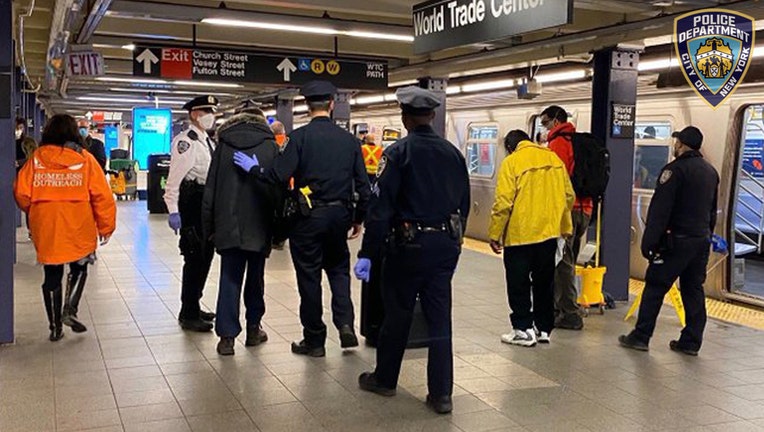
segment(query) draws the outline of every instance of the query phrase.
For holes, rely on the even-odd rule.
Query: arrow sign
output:
[[[277,69],[281,73],[283,70],[283,78],[285,82],[289,82],[291,77],[291,73],[296,71],[297,67],[293,64],[289,58],[285,58],[278,64]]]
[[[136,61],[143,64],[143,69],[145,74],[150,74],[152,71],[152,65],[157,63],[160,59],[149,49],[145,49],[140,55],[136,57]]]

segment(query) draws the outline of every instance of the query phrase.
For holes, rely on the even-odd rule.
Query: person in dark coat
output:
[[[90,134],[91,126],[90,121],[86,119],[82,119],[78,121],[78,129],[83,141],[83,147],[93,155],[104,173],[106,172],[106,167],[107,157],[105,151],[105,146],[102,141],[92,137],[91,132]]]
[[[231,118],[218,129],[219,142],[213,156],[205,187],[202,209],[204,237],[211,240],[221,257],[221,272],[216,314],[215,332],[221,338],[216,350],[221,355],[234,355],[234,340],[241,332],[242,328],[239,321],[240,301],[243,281],[247,325],[246,346],[255,346],[267,341],[267,334],[262,330],[261,320],[265,312],[264,293],[264,266],[271,249],[274,218],[279,186],[236,169],[233,163],[233,154],[239,151],[251,156],[256,156],[264,168],[270,168],[279,150],[272,132],[262,111],[256,108],[249,109]]]

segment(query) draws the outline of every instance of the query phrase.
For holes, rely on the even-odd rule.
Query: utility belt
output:
[[[180,190],[184,190],[185,189],[191,191],[200,190],[204,191],[205,185],[197,182],[196,180],[183,180],[180,186]]]
[[[346,201],[340,200],[324,201],[326,200],[317,200],[312,200],[313,208],[330,207],[344,207],[346,208],[350,206]]]
[[[450,216],[449,221],[440,223],[427,223],[412,221],[403,221],[394,226],[392,232],[392,239],[395,245],[404,245],[413,243],[420,234],[447,233],[453,240],[457,240],[461,244],[463,241],[463,225],[460,215],[456,214]]]

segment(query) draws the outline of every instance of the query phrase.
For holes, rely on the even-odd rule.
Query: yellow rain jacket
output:
[[[571,209],[576,198],[565,165],[554,152],[529,141],[521,141],[514,152],[505,158],[499,170],[495,197],[489,229],[490,239],[497,241],[505,246],[516,246],[538,243],[572,233]]]

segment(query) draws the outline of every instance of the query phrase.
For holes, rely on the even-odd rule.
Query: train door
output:
[[[735,199],[733,201],[734,224],[732,228],[734,233],[734,260],[730,288],[730,292],[764,299],[764,254],[762,254],[762,244],[764,227],[764,104],[747,106],[744,111],[743,118]]]
[[[495,190],[495,177],[498,153],[500,152],[499,139],[499,127],[497,123],[470,123],[467,128],[467,137],[464,148],[465,158],[467,162],[471,186],[471,197],[473,204],[468,222],[467,231],[468,235],[477,238],[485,238],[488,232],[491,208],[493,202]]]
[[[641,241],[644,233],[647,211],[662,169],[670,160],[672,156],[672,124],[668,121],[642,121],[638,118],[635,127],[635,152],[633,166],[633,182],[630,255],[630,275],[635,278],[644,280],[647,264],[641,253]]]

